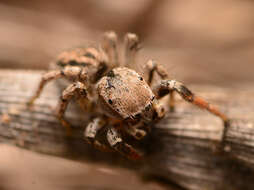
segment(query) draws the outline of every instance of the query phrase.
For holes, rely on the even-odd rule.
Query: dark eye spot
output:
[[[154,95],[151,100],[152,102],[155,98],[155,97]]]
[[[110,99],[109,98],[108,103],[112,105],[113,103],[114,102]]]
[[[140,81],[143,81],[143,78],[141,77],[139,77]]]

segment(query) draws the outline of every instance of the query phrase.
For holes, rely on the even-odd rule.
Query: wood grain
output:
[[[253,84],[246,84],[232,88],[222,88],[214,86],[190,86],[193,91],[217,105],[232,118],[232,125],[228,128],[224,145],[224,152],[217,148],[222,146],[221,140],[223,128],[221,121],[217,118],[204,111],[200,110],[189,104],[184,102],[178,97],[176,112],[172,114],[168,114],[161,122],[154,127],[151,134],[141,142],[132,142],[141,148],[145,153],[145,159],[140,162],[127,161],[116,153],[103,153],[96,150],[86,144],[83,139],[83,130],[87,123],[87,115],[82,113],[73,104],[67,114],[74,125],[73,130],[73,136],[67,137],[65,132],[53,115],[55,105],[60,94],[60,91],[56,83],[49,84],[45,89],[41,97],[37,102],[33,110],[29,110],[25,107],[25,103],[37,87],[42,71],[6,70],[0,70],[0,142],[11,144],[17,146],[34,151],[66,158],[98,162],[105,162],[115,166],[125,167],[136,170],[138,174],[148,180],[158,180],[167,185],[172,183],[180,188],[195,189],[254,189],[254,183],[254,100],[253,102],[254,91]]]

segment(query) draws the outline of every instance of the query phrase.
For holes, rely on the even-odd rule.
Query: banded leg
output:
[[[160,98],[166,95],[172,91],[174,91],[178,93],[183,99],[203,109],[205,109],[211,113],[219,117],[224,121],[224,125],[227,126],[229,121],[228,117],[217,109],[217,108],[210,104],[206,101],[200,97],[195,96],[190,90],[181,83],[174,80],[162,80],[160,84],[157,85],[154,89],[155,95],[159,98]]]
[[[140,46],[139,39],[137,35],[133,33],[127,33],[124,38],[124,66],[126,67],[133,68],[133,65],[136,66],[136,62],[135,57],[136,59],[136,54],[140,48]]]
[[[67,87],[63,92],[61,96],[57,107],[57,111],[56,113],[57,117],[63,126],[66,127],[67,132],[67,136],[71,134],[71,126],[67,120],[64,117],[65,112],[70,101],[75,95],[79,97],[80,98],[87,98],[87,92],[84,84],[80,82],[75,82]]]
[[[154,78],[154,72],[158,72],[157,73],[161,78],[162,79],[167,79],[169,78],[168,74],[166,70],[162,65],[158,64],[153,60],[148,60],[147,64],[146,62],[146,66],[148,69],[148,84],[150,87],[152,83]],[[170,110],[172,113],[175,109],[175,93],[174,91],[170,91],[169,96],[169,104]]]
[[[141,153],[140,153],[130,145],[124,142],[119,133],[114,127],[109,127],[107,133],[107,139],[111,147],[112,147],[118,152],[130,159],[133,160],[137,160],[142,159],[142,157]]]
[[[120,66],[119,65],[118,49],[117,44],[118,43],[117,34],[113,31],[107,31],[109,32],[105,32],[103,36],[102,47],[102,48],[106,53],[109,57],[109,61],[112,65],[112,67]]]
[[[101,128],[105,126],[106,122],[107,121],[103,118],[97,117],[99,118],[96,118],[91,122],[88,124],[85,130],[84,135],[85,139],[88,143],[92,145],[96,148],[102,151],[111,152],[112,152],[112,149],[111,149],[107,146],[101,143],[97,140],[96,139],[96,135]]]
[[[35,100],[39,97],[43,89],[48,82],[61,78],[65,78],[77,80],[83,81],[86,79],[87,75],[83,69],[78,67],[66,67],[62,70],[57,70],[48,72],[43,75],[39,85],[33,97],[32,96],[28,103],[28,106],[32,106],[33,105]]]

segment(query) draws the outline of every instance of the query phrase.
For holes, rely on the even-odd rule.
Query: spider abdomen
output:
[[[88,73],[89,80],[93,83],[97,81],[107,69],[108,56],[105,53],[102,49],[93,47],[90,47],[86,48],[77,48],[70,50],[65,51],[60,54],[57,58],[56,62],[56,66],[61,68],[72,67],[78,67]]]

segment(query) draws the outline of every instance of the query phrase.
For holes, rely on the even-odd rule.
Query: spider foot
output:
[[[224,153],[229,151],[230,148],[229,147],[227,143],[227,139],[226,139],[227,137],[228,129],[233,125],[234,121],[235,120],[229,119],[228,119],[224,121],[224,127],[222,136],[221,140],[219,144],[217,144],[216,148],[216,152],[221,154],[225,154]]]
[[[36,97],[31,98],[28,102],[26,102],[27,109],[28,108],[30,110],[33,108],[35,100],[36,100]]]
[[[233,120],[232,119],[228,119],[224,121],[224,126],[222,138],[222,145],[224,146],[226,142],[226,137],[228,130],[231,126],[233,122]]]

